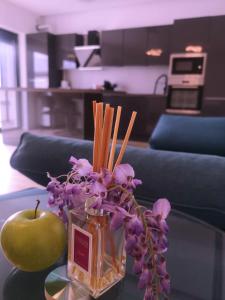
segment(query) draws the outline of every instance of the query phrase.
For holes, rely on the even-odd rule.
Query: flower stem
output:
[[[40,200],[38,199],[35,201],[37,202],[34,213],[34,219],[38,218],[37,217],[37,210],[40,203]]]

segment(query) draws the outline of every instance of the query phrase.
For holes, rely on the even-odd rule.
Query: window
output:
[[[4,88],[17,87],[18,85],[18,39],[17,35],[6,30],[0,29],[0,88]],[[0,128],[4,126],[4,129],[9,129],[18,127],[18,101],[17,96],[15,91],[11,91],[6,93],[2,90],[0,93]]]

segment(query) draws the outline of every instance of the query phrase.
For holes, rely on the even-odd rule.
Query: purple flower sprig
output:
[[[166,220],[171,208],[168,199],[158,199],[153,205],[152,209],[148,209],[139,205],[134,198],[133,191],[142,182],[134,178],[135,174],[133,168],[128,164],[123,164],[119,165],[115,168],[113,173],[106,169],[102,169],[100,173],[93,172],[93,166],[85,159],[78,159],[71,157],[72,170],[65,176],[65,181],[59,181],[61,176],[56,178],[49,176],[51,180],[46,188],[49,193],[49,206],[57,208],[57,212],[64,222],[68,223],[68,210],[74,209],[84,211],[85,203],[90,197],[96,200],[92,204],[92,208],[103,210],[110,213],[110,226],[111,230],[116,230],[123,226],[125,230],[125,247],[127,254],[134,258],[133,272],[139,276],[138,288],[145,288],[144,300],[159,300],[161,296],[166,300],[170,292],[170,279],[166,267],[166,260],[163,254],[167,251],[168,245],[167,237],[168,229]]]

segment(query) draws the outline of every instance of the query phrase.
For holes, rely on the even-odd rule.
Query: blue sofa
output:
[[[225,117],[208,117],[176,115],[168,115],[162,114],[150,138],[149,142],[152,149],[165,150],[171,151],[182,152],[205,154],[225,156]]]
[[[125,155],[123,161],[129,163],[133,166],[136,173],[136,178],[142,179],[143,183],[135,192],[136,198],[142,200],[153,201],[158,198],[165,197],[171,201],[172,207],[189,214],[213,225],[225,230],[225,158],[221,156],[170,151],[138,148],[134,147],[128,147]],[[44,186],[48,184],[47,171],[53,176],[67,173],[71,167],[68,161],[70,156],[73,155],[78,158],[86,158],[92,161],[92,142],[68,138],[40,136],[36,136],[29,133],[24,133],[16,150],[11,157],[11,165],[16,169],[34,181]]]

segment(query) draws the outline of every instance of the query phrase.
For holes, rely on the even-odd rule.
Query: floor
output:
[[[33,187],[38,187],[43,188],[20,173],[12,168],[11,167],[9,161],[12,154],[16,147],[14,146],[4,145],[2,140],[2,136],[0,133],[0,195],[12,192],[21,190],[22,189]],[[129,144],[139,147],[148,147],[148,143],[130,141]]]

